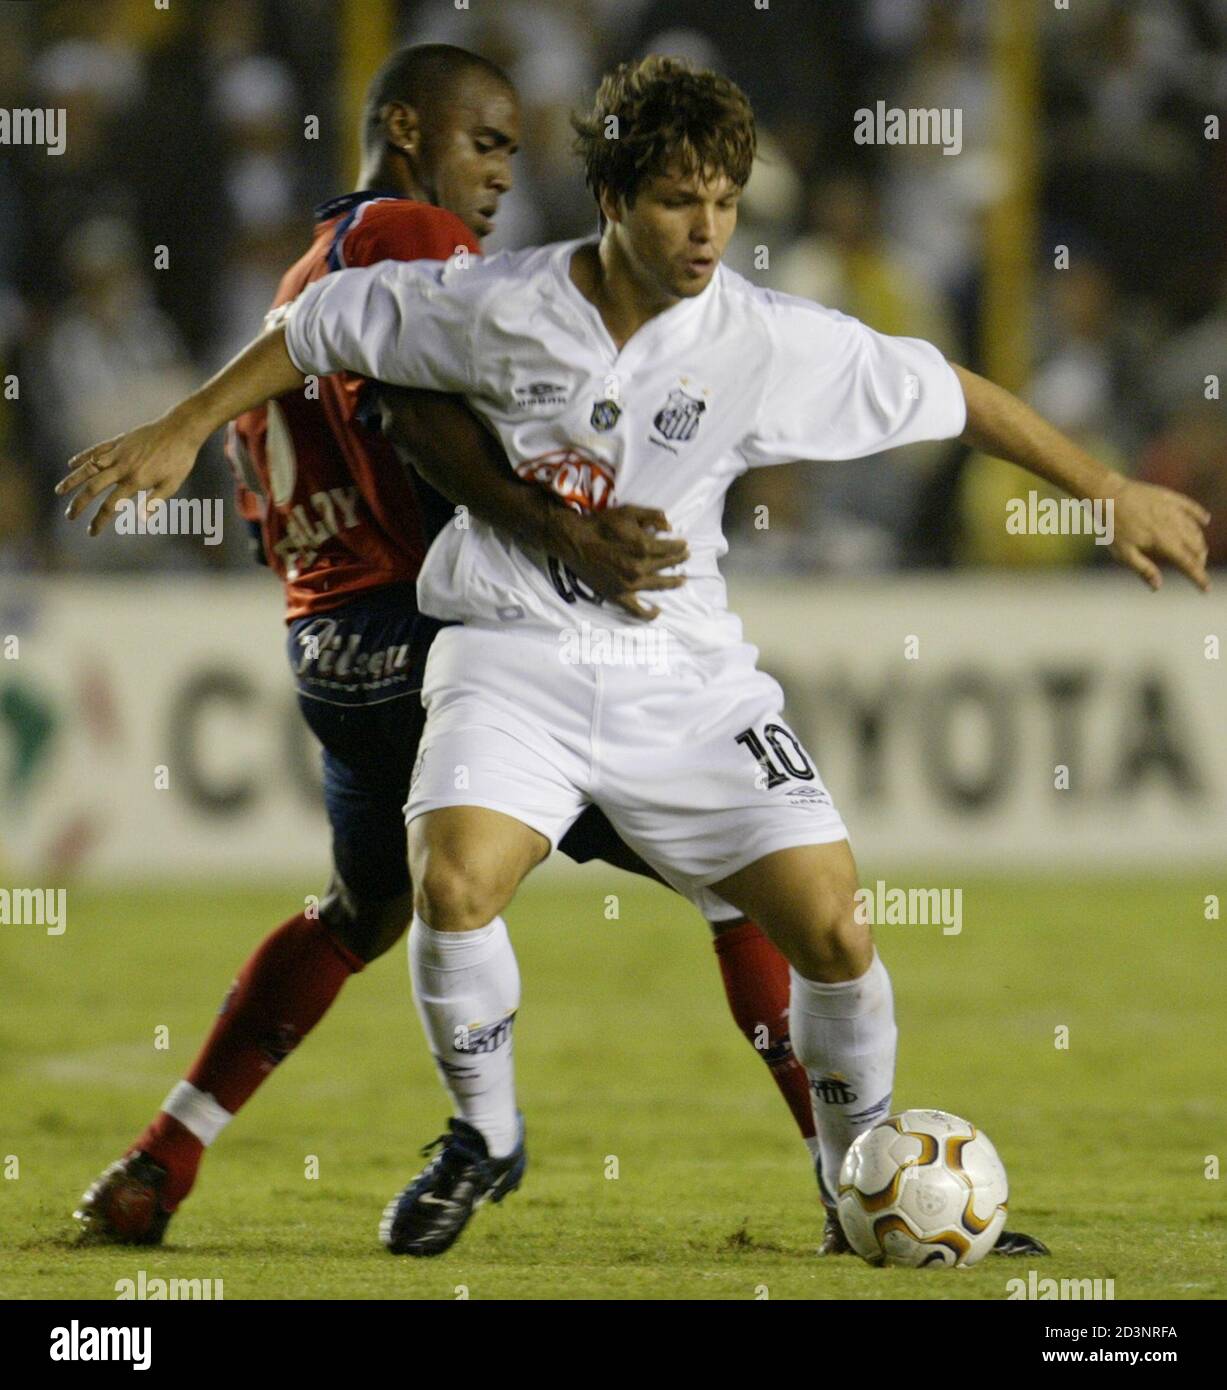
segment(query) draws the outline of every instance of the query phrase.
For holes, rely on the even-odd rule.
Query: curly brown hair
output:
[[[745,94],[731,81],[711,71],[694,69],[680,60],[652,55],[634,64],[622,63],[603,78],[590,113],[572,116],[575,152],[583,157],[587,184],[599,201],[603,189],[624,199],[629,207],[644,180],[667,170],[707,177],[723,174],[740,188],[749,180],[756,147],[755,121]]]

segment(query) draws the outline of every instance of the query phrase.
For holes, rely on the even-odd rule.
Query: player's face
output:
[[[710,178],[699,175],[668,172],[649,177],[641,186],[632,205],[619,204],[615,232],[639,278],[671,297],[691,297],[700,293],[711,280],[736,225],[740,188],[723,173]]]
[[[454,96],[440,108],[437,120],[424,133],[423,174],[433,196],[431,201],[457,215],[479,240],[491,234],[499,201],[512,185],[511,161],[519,142],[519,108],[514,92],[502,83],[482,74],[470,73],[458,83]]]

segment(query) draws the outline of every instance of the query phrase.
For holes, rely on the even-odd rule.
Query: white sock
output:
[[[444,1084],[454,1102],[457,1116],[481,1132],[492,1157],[503,1157],[514,1150],[519,1138],[514,1084],[512,1026],[520,1000],[520,975],[504,920],[498,917],[481,929],[465,932],[437,932],[415,914],[409,936],[409,961],[416,1006]]]
[[[171,1091],[162,1105],[161,1110],[175,1118],[200,1140],[205,1147],[211,1145],[228,1123],[233,1119],[233,1115],[222,1107],[211,1093],[203,1092],[187,1081],[179,1081]]]
[[[897,1035],[893,1014],[893,997],[888,974],[877,953],[866,974],[848,982],[826,983],[807,980],[791,969],[790,1034],[795,1055],[808,1073],[821,1159],[823,1183],[830,1198],[836,1197],[839,1171],[847,1149],[856,1136],[890,1113]]]

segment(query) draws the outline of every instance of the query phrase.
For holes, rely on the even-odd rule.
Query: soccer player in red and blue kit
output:
[[[333,841],[333,876],[319,910],[300,912],[273,931],[243,966],[193,1067],[134,1145],[91,1186],[77,1213],[87,1237],[123,1243],[156,1244],[196,1179],[203,1153],[276,1066],[323,1017],[347,979],[398,941],[413,914],[402,811],[424,718],[419,695],[425,659],[438,622],[417,612],[414,583],[430,540],[460,501],[495,523],[533,536],[593,587],[643,614],[635,591],[683,583],[659,572],[685,558],[684,544],[657,536],[668,524],[660,514],[629,506],[582,518],[515,478],[464,407],[445,398],[406,401],[387,412],[435,480],[469,470],[470,494],[449,490],[450,502],[410,475],[392,444],[372,427],[379,407],[364,380],[341,373],[239,417],[229,432],[228,453],[238,476],[240,511],[259,529],[262,554],[286,586],[289,658],[303,716],[322,745],[325,797]],[[329,271],[390,259],[448,259],[460,249],[476,255],[510,181],[519,124],[515,91],[501,70],[476,55],[442,44],[397,51],[374,78],[367,93],[359,190],[321,206],[311,246],[281,281],[273,312]],[[813,1118],[805,1073],[793,1057],[787,1031],[789,980],[786,961],[753,923],[738,918],[713,924],[717,954],[733,1018],[767,1063],[816,1161]],[[565,853],[650,873],[592,806],[560,844]],[[459,1184],[489,1159],[480,1131],[455,1119],[445,1145]],[[95,492],[87,487],[74,504],[74,515]],[[499,1193],[518,1183],[522,1163]],[[437,1253],[407,1245],[400,1253]]]

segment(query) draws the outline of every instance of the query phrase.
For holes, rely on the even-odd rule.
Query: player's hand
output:
[[[561,538],[559,558],[589,587],[635,617],[651,620],[659,615],[659,608],[644,603],[637,595],[643,591],[678,588],[685,583],[685,576],[662,573],[685,562],[690,555],[685,540],[667,537],[669,525],[666,515],[658,510],[633,506],[622,506],[582,515],[559,508]]]
[[[146,502],[166,500],[180,488],[195,464],[200,445],[196,437],[183,428],[171,414],[138,427],[125,434],[86,449],[69,461],[67,474],[54,489],[59,496],[72,496],[66,515],[76,520],[99,495],[105,498],[88,527],[90,536],[97,536],[111,522],[120,502],[144,492]]]
[[[1132,569],[1154,590],[1161,588],[1162,576],[1156,560],[1169,562],[1202,591],[1209,589],[1209,580],[1206,573],[1207,545],[1203,530],[1210,520],[1210,513],[1191,498],[1166,488],[1125,479],[1114,494],[1114,539],[1110,551],[1120,563]]]

